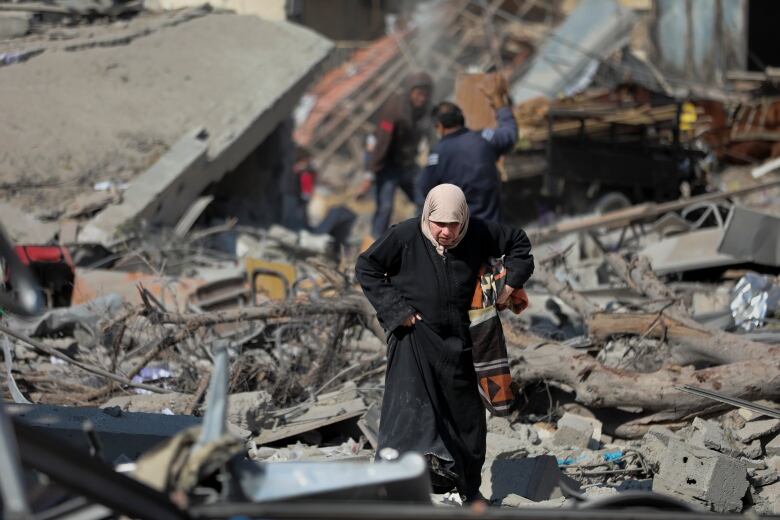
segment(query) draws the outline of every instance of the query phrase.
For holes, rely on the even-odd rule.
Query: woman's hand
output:
[[[496,307],[500,310],[506,308],[510,302],[510,298],[515,289],[509,285],[505,284],[501,293],[496,300]]]
[[[405,327],[411,327],[415,324],[417,320],[422,320],[422,316],[418,313],[416,313],[406,318],[402,324]]]

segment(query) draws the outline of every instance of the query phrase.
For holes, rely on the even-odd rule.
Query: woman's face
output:
[[[429,226],[431,234],[438,244],[444,247],[448,247],[452,245],[458,237],[461,226],[460,222],[438,222],[430,221]]]

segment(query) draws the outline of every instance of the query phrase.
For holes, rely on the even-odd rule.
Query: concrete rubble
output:
[[[387,353],[384,331],[354,279],[354,260],[367,243],[373,207],[368,199],[353,197],[378,109],[416,63],[434,75],[437,102],[454,95],[462,70],[501,70],[513,79],[520,142],[502,163],[502,200],[505,223],[524,227],[533,242],[537,268],[526,288],[531,306],[520,315],[501,314],[517,400],[507,417],[487,417],[487,445],[481,492],[490,505],[509,509],[613,507],[626,497],[663,495],[675,509],[729,513],[780,514],[780,150],[779,74],[771,67],[757,74],[720,57],[748,55],[747,48],[716,49],[682,93],[665,49],[665,2],[584,1],[530,4],[522,10],[473,2],[423,2],[409,11],[386,2],[332,3],[334,31],[359,10],[372,20],[399,19],[368,41],[330,41],[313,3],[222,1],[55,0],[0,4],[0,114],[0,237],[33,275],[44,309],[27,316],[3,304],[0,318],[4,411],[20,435],[50,435],[64,454],[109,468],[112,475],[148,469],[149,460],[166,460],[166,491],[181,503],[223,505],[227,494],[212,487],[237,467],[246,497],[290,503],[316,488],[316,497],[374,499],[447,507],[464,505],[457,493],[430,496],[423,459],[390,452],[391,468],[376,462],[381,411]],[[291,224],[285,216],[285,182],[301,152],[309,153],[318,183],[305,208],[307,225]],[[5,257],[0,262],[0,297],[14,298],[24,288]],[[398,203],[394,221],[417,215],[413,204]],[[333,462],[317,479],[305,468]],[[718,81],[701,80],[706,67]],[[733,14],[724,2],[716,16]],[[478,110],[463,106],[468,121]],[[574,41],[588,53],[570,51]]]

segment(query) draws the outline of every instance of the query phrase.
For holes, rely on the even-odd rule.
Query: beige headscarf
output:
[[[442,184],[431,189],[426,198],[421,215],[421,229],[426,238],[433,244],[439,255],[443,255],[446,247],[439,245],[430,232],[430,221],[448,223],[457,222],[461,224],[459,234],[449,249],[455,248],[465,235],[468,228],[469,218],[469,212],[464,193],[458,186],[451,184]]]

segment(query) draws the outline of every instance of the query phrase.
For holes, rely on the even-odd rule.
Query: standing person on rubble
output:
[[[415,72],[405,78],[403,93],[390,98],[380,110],[375,138],[368,162],[369,177],[365,179],[358,190],[358,196],[364,195],[374,183],[376,207],[372,225],[372,233],[374,240],[382,235],[389,227],[393,209],[396,189],[400,187],[412,202],[419,204],[422,198],[416,190],[416,185],[419,168],[417,164],[417,157],[420,141],[426,130],[426,118],[433,89],[433,82],[431,76],[424,72]]]
[[[463,190],[467,199],[471,216],[495,222],[501,222],[500,201],[500,176],[496,163],[501,156],[513,149],[518,137],[518,128],[509,102],[507,81],[500,75],[490,90],[483,90],[496,114],[498,127],[485,129],[480,132],[472,131],[465,127],[463,112],[452,102],[443,102],[434,107],[433,116],[435,128],[440,140],[432,149],[425,169],[419,179],[419,190],[423,197],[436,185],[447,183],[455,184]]]
[[[289,229],[296,231],[309,228],[308,211],[308,205],[313,196],[317,177],[317,172],[311,161],[311,153],[303,147],[297,147],[295,154],[295,161],[291,168],[283,175],[281,184],[282,204],[282,211],[281,224]]]
[[[491,257],[503,257],[508,280],[496,303],[503,304],[531,277],[534,267],[530,243],[525,232],[470,216],[463,190],[451,184],[442,184],[429,191],[420,217],[407,220],[392,227],[358,258],[356,268],[357,278],[387,334],[388,350],[385,390],[381,413],[378,453],[387,447],[402,452],[417,452],[426,456],[435,493],[444,493],[456,488],[467,502],[482,499],[479,490],[486,446],[485,408],[480,398],[472,356],[468,313],[481,266]]]

